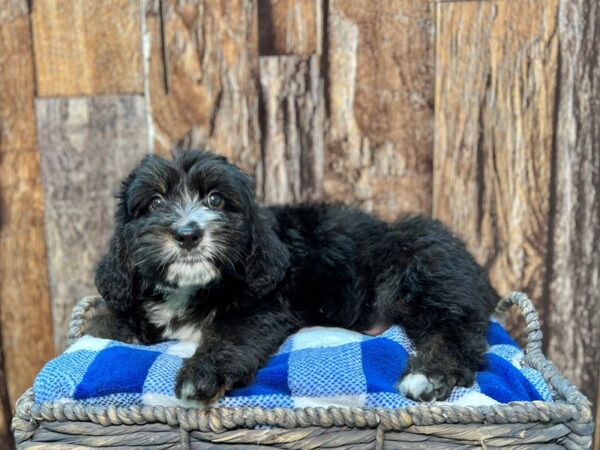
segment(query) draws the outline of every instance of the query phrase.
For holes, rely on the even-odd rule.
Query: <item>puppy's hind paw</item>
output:
[[[434,400],[443,400],[448,397],[452,389],[444,375],[427,375],[417,372],[412,372],[405,375],[397,386],[397,388],[401,394],[410,399],[417,401],[428,402]]]

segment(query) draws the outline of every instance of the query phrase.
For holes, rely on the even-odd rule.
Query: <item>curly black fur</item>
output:
[[[116,225],[109,249],[98,265],[95,284],[111,309],[110,318],[98,322],[90,332],[95,335],[152,342],[168,338],[193,339],[200,344],[195,355],[186,360],[178,378],[177,393],[180,397],[210,402],[231,388],[247,384],[289,334],[308,325],[337,326],[359,331],[394,324],[402,325],[418,349],[398,387],[407,395],[419,400],[445,399],[455,385],[471,385],[486,346],[485,335],[488,318],[498,298],[482,270],[460,241],[439,222],[426,217],[407,217],[389,224],[361,211],[339,204],[260,207],[255,202],[251,179],[224,158],[205,151],[187,151],[172,161],[153,156],[146,157],[123,183],[116,215]],[[182,248],[181,227],[201,237],[190,248]]]

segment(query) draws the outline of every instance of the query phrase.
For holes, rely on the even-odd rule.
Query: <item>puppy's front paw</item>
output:
[[[417,372],[410,372],[403,377],[397,387],[400,393],[406,397],[413,400],[426,402],[434,400],[444,400],[449,396],[454,386],[455,382],[444,375],[440,374],[431,374],[427,375]]]
[[[177,397],[184,400],[193,400],[211,403],[222,397],[227,389],[227,386],[219,380],[219,376],[216,368],[202,364],[202,362],[196,361],[193,357],[185,360],[183,365],[178,374],[176,383],[175,392]]]

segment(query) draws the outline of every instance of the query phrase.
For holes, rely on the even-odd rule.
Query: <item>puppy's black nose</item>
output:
[[[190,250],[197,246],[201,239],[202,235],[201,230],[195,227],[187,226],[177,228],[174,232],[174,237],[179,244],[183,249]]]

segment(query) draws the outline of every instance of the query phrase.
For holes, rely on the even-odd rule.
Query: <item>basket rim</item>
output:
[[[385,431],[391,430],[398,431],[414,425],[467,424],[497,424],[539,422],[568,423],[579,435],[591,435],[593,429],[591,404],[587,398],[548,361],[542,352],[542,334],[537,313],[530,299],[522,292],[513,292],[501,300],[496,309],[496,314],[502,314],[513,305],[517,306],[527,322],[528,340],[525,349],[525,361],[528,366],[539,371],[549,385],[560,397],[556,402],[533,401],[481,406],[456,406],[449,404],[430,403],[393,409],[377,408],[312,407],[298,408],[278,408],[242,407],[228,408],[224,407],[196,408],[152,406],[135,406],[125,407],[90,405],[74,402],[53,402],[35,403],[33,389],[28,389],[18,401],[12,426],[17,443],[27,440],[42,421],[83,421],[96,423],[104,426],[161,423],[188,431],[221,432],[238,428],[251,428],[261,425],[285,428],[334,427],[381,428]],[[90,296],[80,300],[73,310],[68,338],[69,344],[83,335],[94,310],[103,304],[104,300],[98,296]]]

